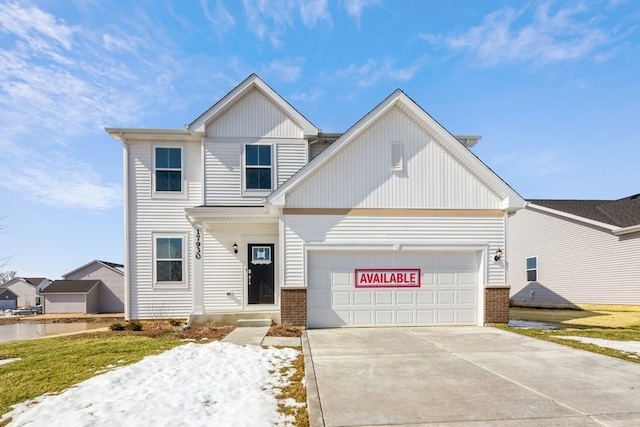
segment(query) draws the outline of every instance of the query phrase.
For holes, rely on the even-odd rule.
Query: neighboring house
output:
[[[526,208],[509,216],[507,226],[509,231],[506,255],[508,262],[508,282],[511,286],[511,300],[514,305],[559,307],[574,306],[578,304],[619,304],[640,305],[640,194],[616,200],[529,200]]]
[[[40,294],[43,289],[51,283],[47,278],[32,278],[14,277],[14,278],[0,285],[0,291],[4,289],[8,289],[17,296],[17,307],[28,307],[42,304]]]
[[[9,309],[13,309],[17,308],[17,302],[18,296],[9,289],[4,289],[0,288],[0,315],[3,310]]]
[[[77,280],[96,279],[101,281],[98,291],[99,298],[98,301],[97,311],[101,313],[120,313],[124,312],[124,266],[120,264],[98,260],[94,260],[62,276],[62,280]]]
[[[522,208],[525,201],[467,149],[479,140],[478,136],[455,137],[398,89],[343,134],[326,134],[317,128],[261,80],[253,74],[182,130],[107,128],[109,135],[123,142],[125,197],[125,317],[131,319],[188,316],[191,322],[222,321],[245,317],[255,317],[314,327],[413,325],[474,325],[508,320],[508,296],[504,260],[498,256],[504,248],[506,213]]]
[[[99,308],[100,288],[103,284],[101,280],[97,279],[91,280],[57,280],[52,282],[47,288],[42,291],[43,299],[43,311],[46,314],[61,313],[75,313],[82,314],[99,312]]]

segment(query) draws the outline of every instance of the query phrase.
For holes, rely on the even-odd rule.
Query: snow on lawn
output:
[[[20,404],[2,418],[14,418],[9,426],[148,426],[259,426],[288,425],[290,421],[277,412],[277,393],[289,381],[279,373],[282,367],[290,366],[299,353],[291,348],[279,349],[237,345],[220,341],[207,344],[188,343],[155,356],[149,356],[137,363],[103,373],[81,383],[57,395],[44,395],[33,401]]]
[[[561,336],[557,338],[559,338],[572,340],[577,341],[584,343],[591,344],[601,347],[609,348],[621,351],[636,356],[640,356],[640,341],[620,341],[610,340],[595,338],[581,337],[575,336]]]

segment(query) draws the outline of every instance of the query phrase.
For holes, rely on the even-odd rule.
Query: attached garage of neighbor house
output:
[[[79,313],[83,314],[90,313],[98,313],[98,308],[99,288],[100,280],[57,280],[48,285],[41,293],[44,298],[44,314],[61,313]]]
[[[482,311],[480,294],[481,290],[480,273],[482,251],[334,251],[308,251],[308,326],[312,328],[350,326],[453,325],[474,325],[480,322],[479,315]]]

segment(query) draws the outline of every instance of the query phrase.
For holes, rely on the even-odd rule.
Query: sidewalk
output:
[[[267,337],[266,335],[269,330],[269,326],[262,326],[258,327],[238,327],[234,330],[221,341],[226,342],[230,342],[239,345],[271,346],[280,347],[301,347],[301,339],[298,337]]]

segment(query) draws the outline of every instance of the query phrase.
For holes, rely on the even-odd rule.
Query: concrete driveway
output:
[[[307,331],[309,348],[317,384],[309,384],[311,425],[341,426],[398,425],[488,426],[640,426],[640,365],[514,334],[493,328],[470,327],[436,328],[329,329]]]

